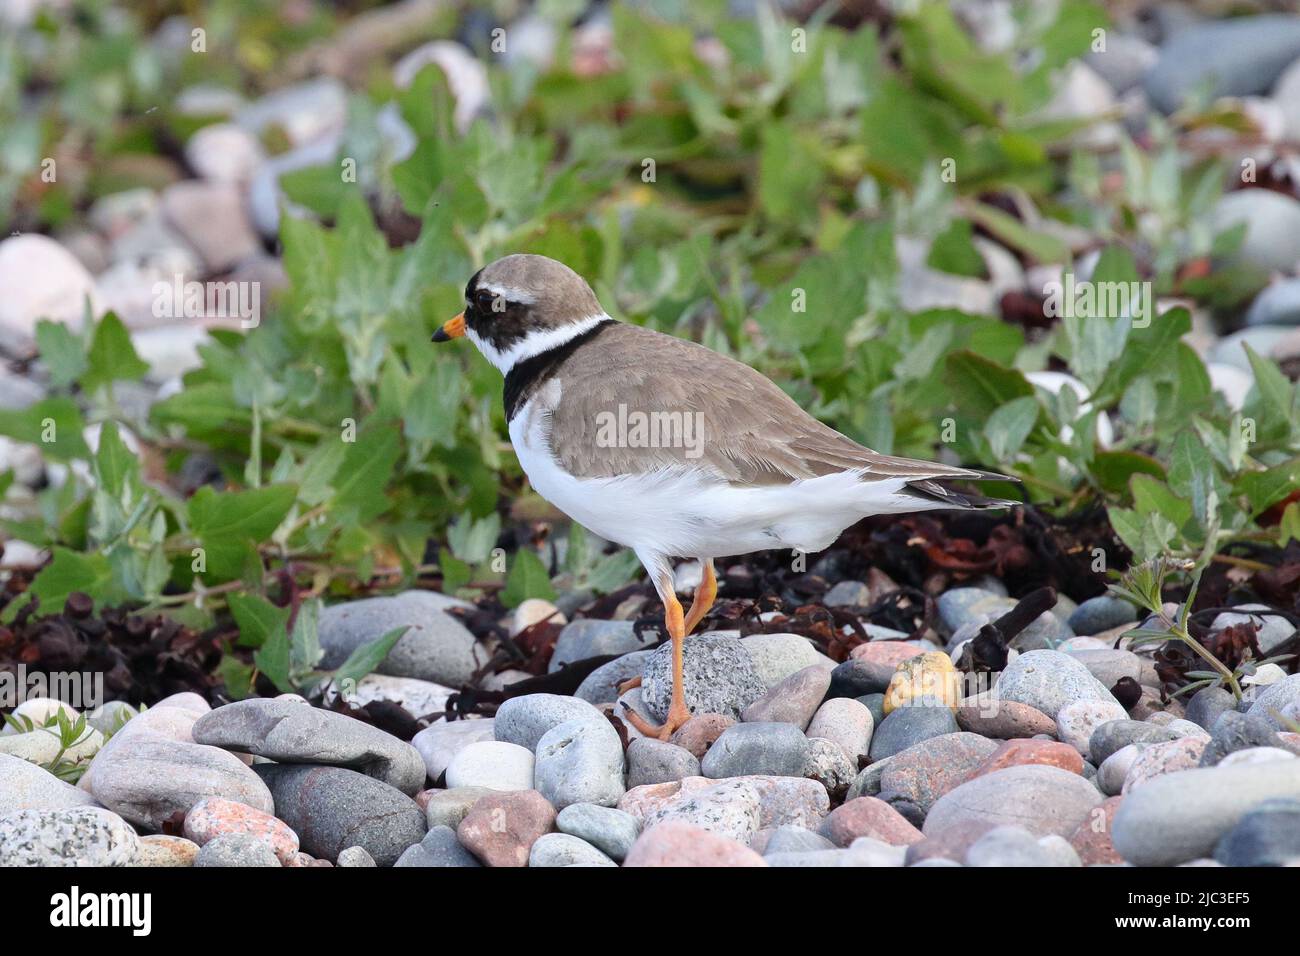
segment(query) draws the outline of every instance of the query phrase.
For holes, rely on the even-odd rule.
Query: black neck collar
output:
[[[563,343],[520,362],[515,363],[504,378],[504,403],[507,422],[511,421],[518,410],[539,386],[544,383],[556,366],[580,347],[596,338],[599,334],[616,322],[613,318],[607,318]]]

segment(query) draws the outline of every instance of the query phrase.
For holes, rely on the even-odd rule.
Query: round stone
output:
[[[1082,700],[1066,704],[1058,711],[1056,721],[1057,735],[1059,740],[1072,746],[1084,757],[1090,754],[1090,739],[1097,728],[1108,722],[1127,719],[1127,713],[1123,707],[1115,702],[1092,700]]]
[[[576,803],[593,803],[604,806],[613,806],[624,793],[624,754],[620,737],[609,722],[602,718],[599,722],[586,718],[578,718],[560,724],[547,731],[537,743],[534,778],[536,789],[557,809]]]
[[[855,766],[859,758],[868,753],[875,722],[869,708],[854,698],[836,698],[827,701],[818,708],[807,728],[806,735],[809,739],[822,738],[837,744]]]
[[[475,720],[437,721],[415,735],[410,741],[422,758],[429,779],[436,781],[443,775],[454,756],[471,743],[494,739],[494,719]]]
[[[1007,824],[1020,826],[1039,836],[1054,833],[1068,837],[1103,799],[1095,786],[1083,777],[1052,766],[1032,765],[1012,767],[976,777],[948,792],[937,801],[926,818],[922,829],[926,835],[937,834],[949,826],[984,821],[997,825]]]
[[[1078,635],[1094,635],[1137,621],[1137,612],[1135,606],[1120,598],[1107,594],[1085,600],[1068,616],[1067,623],[1072,631]]]
[[[884,711],[887,716],[894,710],[924,698],[934,698],[955,709],[960,700],[960,677],[948,655],[940,650],[913,657],[899,664],[887,687],[884,703]]]
[[[637,819],[630,814],[618,809],[588,804],[571,804],[560,811],[556,818],[556,826],[559,831],[580,838],[614,860],[623,861],[636,839],[640,829]]]
[[[629,853],[624,865],[632,867],[759,867],[768,865],[761,856],[744,844],[683,822],[668,821],[647,829],[638,839]]]
[[[865,796],[848,801],[830,813],[821,823],[818,832],[837,846],[846,847],[859,837],[870,837],[895,846],[902,846],[921,841],[923,837],[921,832],[886,802],[875,797]]]
[[[744,708],[764,693],[766,689],[744,645],[736,638],[723,634],[707,633],[691,637],[683,644],[683,691],[687,707],[693,713],[717,713],[737,718]],[[646,665],[641,689],[643,702],[657,720],[666,719],[672,692],[672,649],[668,641],[655,650]]]
[[[955,713],[960,729],[999,739],[1030,738],[1045,734],[1055,734],[1055,723],[1053,718],[1029,705],[999,698],[991,693],[964,698]]]
[[[742,720],[749,722],[781,722],[793,724],[801,730],[805,728],[825,697],[830,685],[832,668],[818,664],[798,671],[773,686],[743,709]]]
[[[739,640],[749,658],[763,690],[773,686],[792,674],[807,667],[819,664],[833,663],[814,646],[807,638],[796,634],[783,633],[779,634],[754,634]],[[693,637],[686,642],[687,648],[697,638]]]
[[[1054,719],[1063,706],[1083,700],[1103,701],[1118,704],[1109,690],[1093,677],[1085,665],[1070,655],[1051,650],[1030,650],[1021,654],[1008,664],[998,679],[994,692],[998,698],[1029,705]]]
[[[482,865],[466,848],[461,845],[455,831],[446,825],[438,825],[430,829],[420,842],[407,848],[393,866],[403,868],[478,868]]]
[[[617,865],[613,860],[591,844],[573,835],[562,833],[548,833],[538,838],[533,844],[530,850],[528,866],[533,867],[560,867],[573,865],[610,867]]]
[[[250,833],[230,832],[214,837],[201,847],[194,861],[194,867],[278,867],[282,865],[269,842]]]
[[[281,864],[287,865],[299,851],[299,837],[285,824],[275,817],[242,804],[220,798],[206,798],[191,809],[184,819],[184,836],[201,847],[224,834],[243,833],[264,841],[270,846]]]
[[[1265,801],[1243,815],[1239,822],[1219,840],[1214,855],[1216,860],[1226,866],[1267,866],[1290,867],[1300,865],[1300,798],[1293,797]]]
[[[926,698],[920,698],[906,706],[899,708],[888,714],[874,731],[870,747],[870,757],[873,762],[889,757],[930,738],[958,732],[959,728],[952,710],[941,702]]]
[[[1198,767],[1206,747],[1206,741],[1190,738],[1181,738],[1173,741],[1149,744],[1144,747],[1130,767],[1121,792],[1127,794],[1149,783],[1153,779],[1170,773]]]
[[[553,831],[556,815],[555,808],[536,790],[496,794],[482,799],[475,804],[457,828],[458,841],[488,867],[522,867],[527,865],[532,844],[544,834]]]
[[[716,779],[754,774],[767,774],[781,776],[801,776],[806,765],[809,749],[808,739],[796,726],[786,723],[761,722],[736,724],[726,729],[711,746],[701,762],[704,776]]]
[[[564,665],[594,657],[627,653],[646,649],[645,643],[635,634],[633,622],[590,619],[580,619],[565,625],[558,636],[548,667],[548,672],[556,672]]]
[[[136,833],[120,816],[102,808],[83,806],[51,810],[20,810],[0,818],[0,867],[115,867],[129,865],[137,852],[138,840]]]
[[[630,741],[626,754],[628,769],[627,786],[631,787],[680,780],[688,776],[701,776],[700,761],[688,750],[674,744],[648,738],[639,738]]]
[[[464,747],[453,758],[446,771],[447,788],[482,787],[498,791],[529,790],[533,788],[535,758],[530,750],[516,744],[497,741],[480,741]]]
[[[1160,743],[1178,739],[1178,732],[1149,722],[1132,720],[1125,718],[1102,723],[1094,729],[1090,738],[1087,752],[1092,763],[1099,766],[1120,749],[1135,743]]]
[[[517,696],[507,699],[498,709],[494,719],[494,731],[496,740],[535,750],[542,737],[553,728],[568,721],[582,719],[608,724],[606,717],[593,705],[575,697],[543,693]]]

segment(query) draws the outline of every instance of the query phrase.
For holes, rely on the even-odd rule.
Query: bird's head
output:
[[[501,258],[478,271],[465,286],[465,310],[438,329],[432,341],[440,342],[465,336],[500,370],[507,373],[516,363],[559,345],[596,323],[608,318],[587,282],[567,266],[546,256],[518,254]]]

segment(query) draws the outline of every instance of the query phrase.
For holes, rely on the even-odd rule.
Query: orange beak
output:
[[[465,333],[465,325],[464,312],[445,322],[432,336],[432,342],[443,342],[462,337]]]

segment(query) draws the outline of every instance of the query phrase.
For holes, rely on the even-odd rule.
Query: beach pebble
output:
[[[491,788],[471,786],[431,792],[424,807],[428,827],[446,826],[455,829],[470,809],[479,799],[497,792]]]
[[[806,638],[797,634],[784,633],[780,634],[756,634],[740,639],[741,646],[748,656],[761,687],[760,693],[801,669],[818,664],[832,663]],[[697,638],[693,637],[685,643],[687,647]]]
[[[1049,740],[1025,739],[1011,739],[996,745],[992,751],[973,769],[969,771],[966,779],[972,779],[976,777],[1014,766],[1041,765],[1056,767],[1071,773],[1082,774],[1084,770],[1084,762],[1077,749],[1070,744]]]
[[[1294,674],[1268,686],[1255,697],[1247,712],[1248,716],[1259,717],[1273,725],[1274,729],[1286,729],[1278,716],[1289,706],[1300,704],[1300,674]]]
[[[1101,792],[1109,796],[1117,796],[1123,792],[1123,786],[1128,774],[1140,754],[1148,744],[1135,743],[1124,746],[1110,755],[1098,766],[1096,782]]]
[[[624,864],[630,867],[751,867],[768,865],[761,856],[742,843],[680,821],[667,821],[644,831],[630,850]]]
[[[1118,703],[1106,701],[1082,700],[1064,705],[1057,713],[1056,734],[1059,740],[1072,746],[1083,756],[1090,755],[1090,741],[1095,730],[1108,722],[1127,719],[1127,711]]]
[[[869,708],[854,698],[836,698],[824,702],[816,711],[806,730],[806,737],[825,739],[837,744],[855,766],[858,759],[868,753],[875,722]]]
[[[425,813],[408,795],[374,778],[345,768],[327,766],[259,764],[255,770],[274,795],[274,814],[299,835],[302,850],[316,858],[333,860],[349,846],[361,846],[382,866],[391,866],[407,847],[421,841],[427,829]]]
[[[984,834],[967,850],[964,861],[966,866],[981,867],[1030,867],[1081,866],[1077,852],[1058,835],[1039,837],[1018,826],[998,826]]]
[[[828,814],[818,827],[818,833],[837,846],[847,847],[857,838],[865,836],[881,840],[891,845],[905,845],[917,842],[922,839],[922,833],[888,803],[875,797],[865,796],[848,801]]]
[[[815,831],[793,826],[783,826],[760,832],[750,843],[751,848],[761,851],[765,857],[778,853],[793,853],[812,852],[837,848],[833,842]]]
[[[509,793],[499,793],[479,800],[460,823],[456,831],[460,843],[488,867],[522,867],[527,865],[532,844],[541,836],[554,830],[556,810],[537,790],[526,790]]]
[[[1181,738],[1173,741],[1147,744],[1129,768],[1121,793],[1127,794],[1147,784],[1153,779],[1163,775],[1199,766],[1206,745],[1206,741],[1190,738]]]
[[[737,722],[734,718],[720,714],[697,713],[672,735],[670,742],[685,749],[701,760],[709,748],[726,729]]]
[[[62,780],[43,768],[16,756],[0,753],[0,817],[21,810],[54,810],[94,804],[96,800],[88,793]]]
[[[612,724],[603,718],[597,721],[586,718],[576,718],[562,723],[548,730],[537,743],[534,774],[535,788],[557,809],[576,803],[593,803],[604,806],[613,806],[624,793],[624,755],[622,743]]]
[[[589,619],[579,619],[564,626],[557,639],[548,667],[548,672],[554,673],[567,664],[598,656],[619,655],[647,649],[645,641],[636,636],[633,622]]]
[[[972,733],[956,732],[931,738],[906,749],[889,759],[881,774],[879,788],[879,798],[893,804],[904,800],[918,808],[923,816],[941,796],[963,782],[998,750],[996,742]]]
[[[556,827],[559,831],[579,838],[616,861],[621,861],[626,857],[637,837],[640,829],[637,819],[630,814],[618,809],[590,804],[571,804],[560,811],[556,818]]]
[[[618,698],[618,686],[627,681],[642,676],[647,662],[654,651],[650,650],[642,650],[625,654],[596,668],[584,679],[575,692],[575,696],[594,705],[615,702]]]
[[[446,825],[438,825],[430,828],[421,841],[406,848],[394,864],[395,867],[404,868],[420,867],[431,868],[477,868],[481,866],[477,858],[460,844],[456,831]]]
[[[573,835],[562,833],[549,833],[541,836],[533,843],[530,849],[528,866],[533,867],[558,867],[574,865],[608,867],[617,865],[611,858],[589,843]]]
[[[1267,866],[1290,867],[1300,865],[1300,796],[1266,800],[1249,811],[1219,840],[1214,852],[1215,860],[1226,866]]]
[[[1068,837],[1103,799],[1093,784],[1079,775],[1051,766],[1029,765],[1011,767],[973,778],[940,797],[926,817],[922,829],[926,835],[937,834],[949,826],[980,821],[1021,826],[1040,836],[1055,833]]]
[[[1115,849],[1112,840],[1114,817],[1124,799],[1119,796],[1109,796],[1102,804],[1094,808],[1067,839],[1084,866],[1121,864],[1124,860]]]
[[[1054,718],[1065,705],[1083,700],[1100,701],[1118,704],[1109,690],[1093,677],[1086,666],[1070,655],[1051,650],[1029,650],[1010,661],[999,677],[993,693],[1000,699],[1013,701],[1030,706]]]
[[[1137,609],[1127,601],[1110,595],[1101,595],[1084,601],[1068,616],[1067,623],[1072,631],[1078,635],[1094,635],[1137,621]]]
[[[1211,728],[1210,739],[1201,756],[1201,765],[1212,766],[1231,753],[1256,747],[1272,747],[1280,745],[1276,725],[1262,716],[1250,712],[1243,714],[1234,710],[1222,713]]]
[[[133,828],[117,814],[99,807],[82,806],[47,810],[27,809],[0,816],[0,867],[113,867],[129,865],[137,852],[138,838]]]
[[[1002,700],[990,693],[963,698],[956,712],[956,718],[960,729],[999,739],[1026,738],[1055,733],[1055,723],[1053,718],[1029,705],[1009,700]]]
[[[717,779],[754,774],[789,776],[802,775],[807,762],[809,747],[808,740],[799,728],[788,723],[753,722],[733,725],[725,730],[715,741],[701,761],[701,766],[704,776]]]
[[[199,867],[279,867],[283,865],[267,841],[250,833],[228,832],[214,837],[200,847],[192,866]]]
[[[410,742],[422,758],[428,778],[436,781],[443,775],[457,753],[472,743],[495,740],[494,720],[490,718],[482,720],[439,721],[416,733]]]
[[[627,787],[681,780],[686,776],[701,776],[700,761],[689,751],[675,744],[647,738],[641,738],[630,741],[626,754],[628,770]]]
[[[908,659],[899,664],[885,691],[884,711],[887,716],[896,709],[924,699],[935,699],[955,709],[961,699],[960,688],[960,677],[948,655],[940,650],[922,654]]]
[[[957,732],[959,728],[952,710],[942,702],[928,698],[920,698],[889,713],[873,732],[870,748],[870,757],[873,762],[889,757],[930,738]]]
[[[542,737],[553,728],[563,723],[579,719],[608,724],[607,718],[593,705],[574,697],[554,694],[538,693],[507,698],[498,709],[494,719],[494,731],[496,740],[535,750]]]
[[[193,865],[200,848],[196,843],[182,837],[154,834],[139,837],[137,850],[129,865],[133,867],[147,868],[152,867],[188,867]]]
[[[825,697],[830,685],[832,668],[817,664],[798,671],[773,686],[743,709],[741,719],[747,722],[780,722],[792,724],[801,730],[806,727]]]
[[[1179,739],[1179,732],[1151,722],[1132,720],[1125,718],[1102,723],[1095,728],[1089,740],[1087,754],[1093,764],[1099,766],[1119,750],[1132,744],[1162,743]]]
[[[719,713],[737,718],[744,708],[764,693],[767,688],[760,677],[746,648],[739,639],[725,634],[707,633],[693,636],[684,643],[683,657],[684,661],[683,691],[687,707],[694,713]],[[643,701],[657,721],[666,718],[672,691],[672,650],[668,641],[653,652],[645,667],[641,692]]]
[[[465,746],[452,759],[445,773],[448,788],[481,787],[499,791],[519,791],[533,789],[535,774],[535,758],[530,750],[516,744],[497,741],[480,741]]]
[[[212,796],[201,801],[192,808],[184,819],[183,831],[186,838],[201,846],[228,834],[241,833],[262,840],[268,844],[282,865],[287,865],[299,852],[299,840],[296,833],[275,817],[242,804]]]
[[[364,848],[359,846],[351,846],[340,852],[336,860],[336,866],[340,867],[363,868],[373,868],[377,866],[376,862]]]

